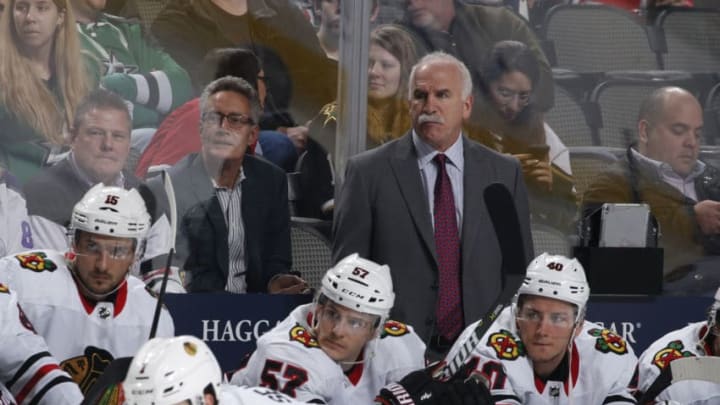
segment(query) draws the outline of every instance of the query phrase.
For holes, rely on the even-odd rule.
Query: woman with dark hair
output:
[[[495,44],[485,61],[477,81],[481,90],[475,113],[483,127],[469,129],[469,136],[497,151],[514,155],[521,163],[525,180],[530,192],[533,220],[546,223],[572,232],[577,209],[577,200],[570,165],[568,150],[548,125],[544,123],[542,114],[534,105],[534,92],[540,73],[539,64],[534,54],[525,44],[515,41],[502,41]]]

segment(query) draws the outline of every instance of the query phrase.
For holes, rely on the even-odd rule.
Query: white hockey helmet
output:
[[[74,237],[76,231],[80,230],[91,233],[110,236],[136,239],[139,248],[143,243],[150,226],[150,218],[143,199],[137,190],[133,189],[128,190],[118,187],[105,186],[100,182],[89,190],[75,206],[72,213],[70,228],[70,236]]]
[[[518,291],[517,296],[527,295],[540,296],[559,300],[575,305],[578,311],[578,318],[583,315],[590,294],[590,290],[583,267],[577,260],[560,255],[551,255],[546,252],[538,256],[528,265],[525,278]]]
[[[155,338],[145,343],[133,358],[123,385],[127,405],[172,405],[189,400],[191,405],[204,405],[204,391],[211,387],[216,396],[219,392],[219,386],[222,380],[222,374],[219,364],[210,349],[202,340],[190,335],[185,335],[172,338]]]
[[[383,320],[387,318],[394,304],[395,296],[389,267],[385,265],[380,265],[372,261],[362,258],[355,252],[343,259],[327,271],[323,278],[320,293],[332,301],[347,308],[368,314],[377,315]]]

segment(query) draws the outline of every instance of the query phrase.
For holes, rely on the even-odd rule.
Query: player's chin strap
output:
[[[127,270],[123,279],[115,288],[110,291],[106,293],[100,294],[93,292],[83,281],[81,277],[77,273],[75,267],[75,254],[71,251],[65,254],[68,267],[75,280],[77,284],[81,289],[84,295],[98,301],[102,300],[118,291],[126,284],[130,274],[130,269]]]
[[[375,357],[376,350],[375,349],[378,343],[377,342],[380,337],[374,337],[371,341],[367,343],[367,352],[363,356],[361,360],[349,361],[340,361],[338,362],[341,366],[348,365],[352,366],[370,361],[371,359]]]
[[[568,344],[568,386],[568,404],[572,405],[573,401],[572,396],[572,392],[574,387],[573,368],[573,346],[575,338],[578,328],[581,328],[584,321],[584,308],[582,311],[578,311],[578,314],[575,321]]]

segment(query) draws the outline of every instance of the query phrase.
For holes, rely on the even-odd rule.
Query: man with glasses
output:
[[[471,353],[469,363],[488,378],[493,399],[502,404],[620,404],[635,403],[630,386],[636,383],[634,375],[637,359],[631,347],[621,337],[599,325],[583,320],[590,291],[582,265],[575,259],[543,253],[529,264],[524,282],[519,289],[511,307],[505,308]],[[476,322],[469,326],[458,339],[446,358],[451,361],[477,326]]]
[[[256,349],[247,362],[233,377],[231,382],[238,385],[263,386],[280,391],[304,402],[347,404],[369,404],[384,385],[399,380],[410,372],[424,367],[424,344],[409,326],[387,319],[395,299],[389,268],[352,254],[327,271],[322,280],[322,285],[314,303],[299,306],[283,321],[258,340]]]
[[[157,301],[146,289],[144,283],[130,274],[131,268],[137,265],[145,246],[150,220],[143,200],[137,191],[98,184],[89,190],[73,209],[69,233],[71,248],[65,253],[54,250],[28,251],[0,259],[0,281],[18,293],[18,300],[35,331],[46,340],[50,352],[61,362],[60,367],[70,375],[86,394],[113,358],[132,356],[148,338]],[[173,320],[167,310],[162,310],[156,335],[166,337],[174,336]]]
[[[202,146],[200,153],[191,154],[173,166],[169,171],[176,195],[178,226],[176,242],[176,264],[184,271],[186,288],[192,292],[226,291],[235,293],[256,292],[276,292],[297,293],[307,289],[306,283],[298,277],[286,274],[291,268],[290,229],[286,175],[280,168],[264,160],[246,153],[248,146],[257,140],[259,129],[258,125],[261,109],[257,94],[249,83],[237,77],[226,76],[211,82],[202,93],[200,101],[200,133]],[[148,182],[160,201],[159,206],[167,206],[167,199],[159,180]]]

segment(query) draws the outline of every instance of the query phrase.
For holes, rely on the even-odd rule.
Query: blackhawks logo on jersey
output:
[[[296,324],[290,331],[289,336],[291,341],[296,341],[300,343],[309,348],[320,348],[316,339],[309,331],[299,324]]]
[[[666,347],[658,351],[653,357],[653,364],[662,370],[668,366],[673,361],[679,358],[688,357],[693,357],[694,354],[684,349],[684,346],[681,340],[676,340],[668,343]]]
[[[384,324],[384,328],[381,335],[381,338],[385,338],[387,336],[391,336],[396,337],[404,335],[409,333],[408,327],[403,323],[397,321],[389,320]]]
[[[603,353],[607,353],[611,352],[620,355],[628,353],[627,347],[627,343],[618,335],[607,329],[602,329],[594,328],[587,331],[590,336],[596,337],[595,349]]]
[[[513,335],[510,331],[503,329],[490,335],[488,339],[487,346],[491,347],[495,352],[498,358],[504,360],[514,360],[521,356],[525,356],[525,350],[522,342]]]
[[[46,254],[43,252],[30,252],[28,253],[20,254],[15,256],[18,261],[21,267],[27,269],[37,272],[48,271],[52,272],[56,270],[57,266],[52,260],[48,259]]]
[[[83,355],[70,358],[61,362],[60,367],[70,375],[73,380],[77,383],[84,394],[87,394],[94,384],[114,358],[109,352],[103,349],[92,346],[85,347]]]

